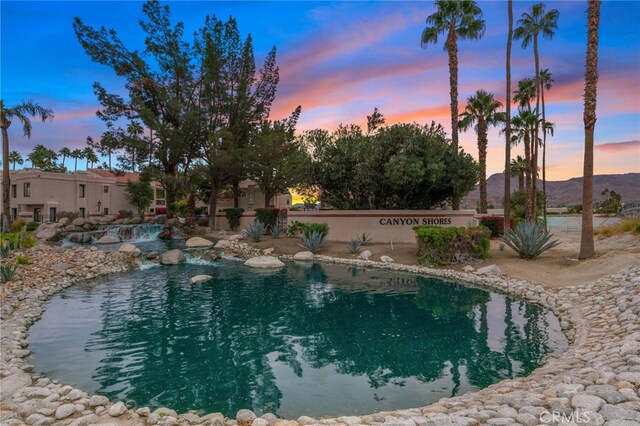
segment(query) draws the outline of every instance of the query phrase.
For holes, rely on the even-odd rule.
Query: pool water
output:
[[[251,270],[238,261],[223,260],[215,263],[157,267],[98,278],[63,290],[48,301],[43,317],[30,330],[29,340],[33,364],[39,373],[91,392],[122,400],[137,406],[170,407],[178,411],[220,412],[231,417],[242,407],[292,418],[303,414],[313,416],[357,415],[378,411],[423,406],[441,399],[485,387],[500,380],[530,373],[551,353],[563,351],[568,345],[555,316],[545,309],[503,295],[434,278],[401,273],[328,264],[290,262],[280,271]],[[207,273],[215,279],[191,286],[189,277]]]

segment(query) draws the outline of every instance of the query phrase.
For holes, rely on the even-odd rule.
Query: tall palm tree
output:
[[[83,150],[83,158],[87,159],[86,169],[89,170],[89,164],[91,164],[92,168],[94,163],[98,162],[99,160],[94,150],[90,147],[85,147]]]
[[[67,147],[63,147],[58,151],[58,155],[62,156],[62,161],[61,165],[63,169],[65,166],[65,161],[67,157],[71,157],[71,150]]]
[[[517,116],[512,117],[511,121],[512,143],[517,144],[523,141],[525,154],[525,177],[526,211],[526,219],[531,222],[535,222],[535,209],[533,205],[535,201],[531,193],[533,190],[532,180],[537,178],[537,170],[531,160],[531,153],[533,144],[531,138],[533,134],[532,130],[538,118],[536,114],[524,108],[520,108]]]
[[[10,161],[9,156],[9,139],[8,130],[13,120],[17,119],[22,125],[23,135],[30,139],[32,127],[30,117],[36,117],[40,119],[44,122],[53,119],[54,115],[51,109],[43,107],[33,101],[28,100],[9,108],[5,108],[4,101],[0,98],[0,127],[2,134],[2,156],[3,178],[2,183],[3,202],[2,215],[9,224],[11,220],[10,203],[10,186],[11,188],[9,165]]]
[[[72,151],[70,157],[74,159],[75,161],[74,167],[74,171],[77,171],[77,165],[78,159],[82,159],[84,158],[84,154],[83,150],[79,149],[76,149]]]
[[[487,213],[486,163],[488,137],[487,135],[489,126],[494,126],[505,120],[504,113],[497,111],[502,107],[502,103],[494,99],[493,94],[481,89],[477,91],[475,95],[469,97],[465,110],[460,116],[459,128],[465,131],[473,126],[477,134],[477,141],[479,156],[480,171],[479,180],[480,202],[480,213]]]
[[[12,165],[12,170],[16,170],[15,169],[16,164],[20,165],[24,164],[24,160],[19,152],[15,151],[11,151],[9,155],[9,159]]]
[[[588,30],[586,63],[584,105],[584,112],[583,116],[585,132],[585,147],[583,181],[583,207],[581,240],[579,258],[583,259],[590,258],[595,254],[593,228],[593,157],[595,124],[597,119],[596,112],[598,69],[598,36],[600,12],[600,0],[588,0],[588,20],[587,24]]]
[[[516,158],[512,160],[509,166],[510,174],[518,177],[518,190],[523,192],[524,188],[524,180],[526,167],[526,163],[524,159],[519,154]]]
[[[426,19],[427,26],[423,31],[421,37],[421,44],[423,48],[430,44],[438,44],[438,35],[446,35],[446,41],[444,47],[448,54],[450,93],[451,125],[452,143],[457,149],[458,145],[458,48],[458,40],[478,40],[484,35],[485,27],[485,22],[482,18],[482,12],[474,0],[435,0],[436,11]],[[455,210],[459,208],[459,196],[454,195],[452,205]]]
[[[554,81],[551,74],[547,68],[540,71],[540,95],[541,99],[543,131],[542,142],[542,176],[543,194],[544,198],[543,201],[543,211],[545,227],[547,220],[547,208],[546,185],[546,137],[549,132],[553,137],[553,125],[549,128],[546,118],[545,105],[545,96],[544,98],[545,91],[549,91],[552,87]]]
[[[511,172],[510,168],[511,156],[511,56],[513,32],[513,13],[512,0],[508,0],[508,33],[506,53],[506,85],[505,120],[505,173],[504,200],[503,204],[504,208],[504,233],[509,233],[511,210],[510,206],[511,190]]]
[[[538,42],[540,33],[546,39],[552,39],[554,35],[554,31],[557,27],[557,23],[559,16],[559,12],[556,8],[545,13],[545,7],[544,3],[538,3],[531,6],[530,13],[525,12],[517,22],[518,26],[514,31],[514,39],[522,39],[522,45],[523,49],[527,48],[529,44],[533,44],[535,71],[535,81],[536,111],[540,111],[540,72]],[[538,145],[534,144],[532,151],[532,160],[534,163],[534,170],[537,170],[538,149]],[[531,196],[533,197],[534,219],[535,221],[536,195],[536,181],[534,178]],[[532,140],[537,140],[539,133],[539,126],[537,120],[536,123]]]

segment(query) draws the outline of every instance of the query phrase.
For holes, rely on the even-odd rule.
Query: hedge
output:
[[[430,266],[438,266],[443,265],[476,259],[483,259],[489,257],[490,239],[491,231],[487,228],[483,226],[464,228],[466,227],[443,227],[422,225],[414,227],[418,244],[417,257],[420,264]]]
[[[295,221],[287,227],[287,236],[295,236],[299,232],[303,235],[308,236],[314,232],[319,232],[325,237],[327,236],[329,231],[329,227],[327,223],[303,223]]]
[[[241,219],[244,209],[240,208],[227,208],[223,210],[224,212],[230,228],[233,232],[237,229],[240,224]]]

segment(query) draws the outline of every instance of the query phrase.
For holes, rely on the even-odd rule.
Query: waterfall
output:
[[[116,237],[120,237],[122,241],[127,241],[135,243],[138,242],[144,242],[157,240],[160,233],[164,228],[164,225],[158,224],[146,224],[130,225],[111,225],[105,230],[105,234]]]

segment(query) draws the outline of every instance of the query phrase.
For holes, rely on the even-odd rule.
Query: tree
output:
[[[74,171],[77,171],[77,165],[78,159],[83,159],[84,157],[84,151],[81,149],[74,149],[69,156],[75,160],[74,169]]]
[[[465,0],[438,0],[435,2],[436,12],[426,18],[427,27],[422,31],[421,44],[423,48],[429,44],[438,42],[438,35],[444,34],[448,35],[444,47],[448,54],[450,93],[451,123],[451,134],[453,147],[458,147],[458,113],[458,49],[457,44],[458,40],[478,40],[484,35],[485,27],[485,22],[482,18],[482,12],[475,1]],[[453,209],[458,209],[459,197],[453,197]]]
[[[515,39],[522,39],[522,45],[523,49],[527,48],[529,44],[533,44],[535,71],[535,83],[536,113],[540,112],[540,95],[541,91],[539,55],[538,46],[538,38],[540,34],[546,39],[552,39],[554,35],[554,31],[557,27],[557,23],[559,16],[559,10],[553,9],[546,13],[544,3],[539,3],[531,6],[531,13],[524,12],[521,18],[517,21],[518,26],[514,31],[513,35]],[[533,216],[535,221],[536,213],[536,209],[537,183],[535,178],[532,182],[531,194],[533,198],[531,204],[533,208]],[[533,166],[532,170],[536,170],[537,166],[538,152],[538,144],[536,143],[532,146],[531,159]],[[531,141],[537,141],[539,136],[539,123],[536,119],[536,121]]]
[[[513,31],[513,0],[507,0],[508,6],[508,32],[506,54],[506,90],[505,113],[505,174],[504,197],[504,234],[508,233],[510,227],[511,207],[510,202],[511,196],[511,171],[510,167],[511,161],[511,58]]]
[[[154,191],[149,178],[143,174],[138,180],[131,180],[127,182],[125,190],[127,199],[130,204],[136,207],[141,218],[144,218],[145,209],[149,206],[154,199]]]
[[[9,166],[10,161],[9,154],[9,140],[8,129],[12,123],[12,121],[17,119],[22,125],[23,135],[30,139],[32,127],[30,117],[35,117],[40,118],[43,122],[53,120],[54,116],[52,109],[43,107],[36,103],[30,100],[25,101],[12,107],[5,107],[4,100],[0,99],[0,127],[2,134],[2,158],[3,176],[2,183],[3,205],[2,214],[5,221],[10,224],[11,220],[10,201],[10,187],[11,189]]]
[[[374,107],[374,111],[371,115],[367,116],[367,134],[369,135],[373,133],[377,129],[385,123],[385,119],[383,114],[379,111],[377,107]]]
[[[15,169],[16,164],[20,165],[24,164],[24,161],[20,153],[16,151],[11,151],[9,155],[9,161],[11,162],[12,166],[12,170],[16,170]]]
[[[544,223],[546,224],[547,220],[546,174],[546,146],[547,134],[549,133],[553,136],[553,126],[550,127],[546,120],[545,101],[544,95],[546,91],[550,90],[554,81],[551,74],[547,68],[540,71],[540,92],[542,112],[543,133],[542,150],[542,183],[543,187],[542,191],[544,195],[543,204]]]
[[[56,163],[58,158],[56,152],[38,143],[34,148],[31,153],[26,158],[31,162],[33,167],[38,168],[44,171],[59,171],[60,169]]]
[[[512,118],[511,127],[511,132],[517,132],[511,135],[512,142],[517,143],[521,141],[524,143],[525,159],[527,167],[525,173],[525,192],[529,198],[527,202],[528,207],[526,216],[528,221],[535,222],[535,197],[533,194],[535,177],[531,178],[537,167],[534,159],[532,141],[535,140],[535,123],[537,120],[537,114],[532,108],[531,104],[532,100],[535,96],[535,83],[533,79],[526,78],[518,81],[518,89],[514,93],[513,102],[519,104],[519,115]]]
[[[512,160],[509,167],[510,173],[513,176],[518,176],[518,190],[524,192],[524,179],[526,168],[526,162],[522,157],[518,155],[517,158]]]
[[[596,110],[598,71],[598,36],[600,13],[600,0],[588,0],[588,11],[587,26],[588,30],[585,80],[584,111],[583,117],[585,132],[585,146],[583,180],[583,205],[581,239],[579,258],[584,259],[590,258],[595,254],[593,228],[593,157],[595,124],[597,119]]]
[[[65,166],[65,161],[67,157],[71,157],[71,150],[67,147],[63,147],[58,151],[58,155],[63,157],[62,158],[61,167],[64,168]]]
[[[477,91],[475,95],[468,98],[467,105],[464,112],[460,116],[459,128],[465,131],[474,126],[477,136],[477,143],[478,147],[480,172],[479,173],[480,213],[487,213],[486,163],[488,140],[488,127],[497,125],[505,120],[504,113],[497,111],[502,106],[501,102],[494,99],[494,95],[481,89]]]
[[[95,163],[99,161],[99,159],[93,149],[89,146],[88,146],[83,149],[83,158],[87,160],[86,169],[88,170],[90,169],[89,165],[91,164],[91,169]]]

